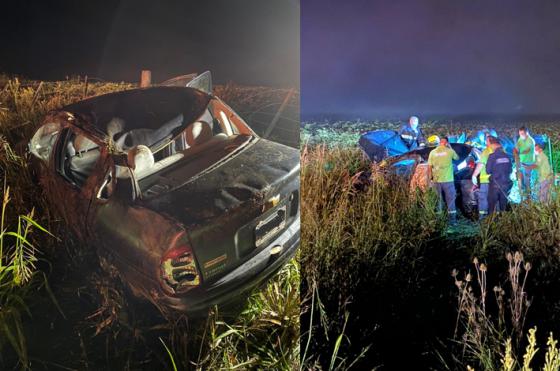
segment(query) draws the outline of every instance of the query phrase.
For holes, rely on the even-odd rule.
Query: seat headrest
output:
[[[202,121],[198,121],[189,125],[186,129],[186,141],[190,148],[191,147],[201,144],[211,139],[213,135],[211,127],[209,123]]]
[[[153,167],[155,162],[153,154],[150,149],[146,146],[142,145],[138,145],[130,150],[128,153],[128,162],[130,166],[134,171],[134,173],[138,175],[148,170]]]

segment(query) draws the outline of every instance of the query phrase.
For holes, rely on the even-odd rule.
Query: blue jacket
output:
[[[501,186],[506,186],[512,183],[510,177],[512,170],[512,164],[511,160],[508,155],[504,152],[502,147],[499,147],[489,156],[486,165],[486,171],[490,176],[490,185],[495,184]]]
[[[425,143],[425,139],[421,130],[420,127],[417,127],[417,131],[413,130],[410,125],[407,123],[401,126],[399,130],[399,134],[407,146],[411,149],[422,143]]]

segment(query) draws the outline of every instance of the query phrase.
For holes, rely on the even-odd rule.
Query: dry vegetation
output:
[[[93,95],[133,88],[132,84],[97,82],[86,83],[78,79],[56,82],[22,81],[0,75],[0,164],[3,186],[2,197],[3,201],[0,246],[0,368],[49,369],[54,367],[76,369],[101,369],[109,366],[124,369],[152,368],[205,369],[257,368],[294,369],[299,365],[299,267],[294,258],[269,284],[253,293],[245,304],[234,310],[235,316],[225,315],[217,308],[212,308],[207,319],[174,318],[172,322],[163,318],[153,309],[132,299],[119,283],[109,279],[99,268],[94,250],[77,242],[46,204],[40,188],[35,185],[22,149],[40,123],[46,112]],[[286,91],[228,85],[215,90],[231,106],[251,113],[272,99],[280,99]]]
[[[308,294],[302,309],[302,328],[305,332],[302,348],[306,365],[324,369],[383,366],[389,369],[400,369],[413,362],[420,369],[464,369],[468,366],[478,370],[527,369],[525,365],[541,365],[547,369],[558,369],[557,343],[553,338],[538,337],[530,328],[537,326],[545,337],[551,332],[559,335],[560,271],[560,200],[557,196],[549,205],[527,202],[496,218],[489,218],[483,224],[464,222],[457,228],[451,230],[435,211],[435,201],[432,193],[411,193],[404,181],[385,174],[365,161],[356,146],[341,143],[349,137],[342,133],[343,141],[323,142],[328,135],[312,138],[308,127],[303,139],[314,144],[302,147],[302,246],[300,251],[302,272],[302,294]],[[372,170],[372,185],[364,192],[356,192],[352,186],[352,176],[361,170]],[[553,126],[539,129],[557,140],[558,133]],[[325,126],[321,129],[333,136],[338,134]],[[539,344],[548,344],[544,351],[537,351]],[[396,348],[404,356],[394,358]],[[355,135],[355,130],[347,128],[349,135]],[[558,153],[558,141],[553,148]]]

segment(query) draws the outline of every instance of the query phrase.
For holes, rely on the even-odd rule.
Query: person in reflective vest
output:
[[[454,180],[453,160],[458,160],[460,156],[450,147],[447,136],[440,139],[440,144],[430,152],[428,159],[429,176],[440,200],[439,204],[441,210],[442,201],[445,200],[449,219],[451,224],[455,224],[456,220],[456,205],[455,207],[456,192]]]
[[[525,165],[526,167],[530,167],[531,170],[536,169],[538,176],[538,195],[539,201],[544,203],[549,201],[550,193],[550,188],[552,184],[553,180],[553,175],[548,157],[544,152],[542,147],[538,143],[535,147],[535,163],[532,165]]]
[[[401,126],[399,130],[399,134],[401,138],[406,145],[411,150],[420,146],[425,146],[425,139],[421,130],[419,127],[419,120],[417,116],[411,116],[408,123]]]
[[[482,152],[472,176],[472,182],[474,186],[478,185],[478,190],[477,195],[479,216],[479,220],[484,219],[488,213],[488,196],[490,179],[490,175],[486,171],[486,165],[490,154],[493,153],[493,149],[490,143],[490,139],[491,135],[487,134],[485,140],[485,148]]]
[[[490,175],[490,179],[488,197],[489,213],[504,211],[506,210],[508,201],[508,195],[512,187],[513,183],[511,179],[512,167],[512,162],[508,155],[504,151],[497,138],[493,137],[489,137],[490,145],[493,149],[493,153],[489,155],[486,165],[486,172]]]
[[[518,132],[519,133],[519,137],[513,150],[514,152],[514,156],[518,157],[520,168],[517,170],[521,171],[522,176],[521,180],[522,184],[522,189],[527,197],[531,197],[531,182],[533,165],[535,162],[535,142],[529,133],[527,127],[521,127]]]

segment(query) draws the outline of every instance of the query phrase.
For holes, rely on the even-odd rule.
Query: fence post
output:
[[[151,84],[151,71],[149,70],[142,70],[141,72],[140,87],[149,87]]]
[[[88,92],[88,75],[86,75],[85,78],[85,84],[83,96],[84,100],[87,96]]]

